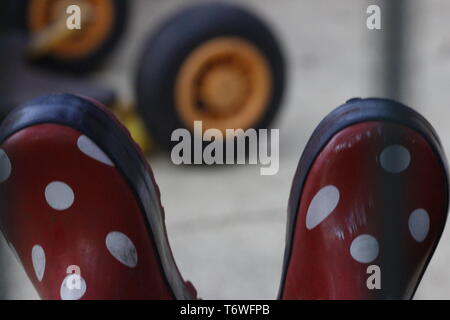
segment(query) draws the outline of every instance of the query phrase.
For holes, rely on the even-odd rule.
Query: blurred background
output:
[[[343,0],[237,0],[232,2],[246,7],[268,23],[280,42],[287,62],[286,90],[280,111],[272,127],[280,129],[280,171],[275,176],[260,176],[258,166],[230,166],[224,167],[174,166],[166,152],[153,153],[149,159],[161,191],[170,243],[183,277],[195,285],[202,299],[276,299],[281,273],[284,245],[287,202],[291,183],[301,153],[314,128],[328,112],[353,97],[381,96],[395,98],[419,111],[433,124],[440,136],[446,151],[450,151],[450,108],[447,104],[450,98],[450,18],[450,2],[445,0],[397,0],[383,1]],[[130,16],[126,32],[118,46],[102,68],[90,76],[89,80],[115,89],[123,102],[133,103],[135,91],[136,64],[147,35],[168,16],[195,1],[177,0],[132,0]],[[450,232],[447,228],[416,294],[416,299],[450,299]],[[15,299],[34,299],[38,297],[21,267],[2,239],[0,265],[0,298]],[[382,30],[370,30],[366,27],[367,7],[374,3],[381,7]]]

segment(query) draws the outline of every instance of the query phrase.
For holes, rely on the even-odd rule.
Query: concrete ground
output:
[[[203,299],[272,299],[276,297],[280,278],[285,234],[286,210],[291,180],[304,145],[315,127],[327,113],[350,98],[382,95],[379,77],[381,58],[381,36],[384,31],[369,31],[366,27],[366,7],[378,1],[347,0],[338,2],[331,0],[239,0],[268,20],[280,38],[289,62],[289,79],[283,109],[274,126],[280,129],[280,172],[273,176],[260,176],[258,166],[238,166],[222,168],[175,167],[166,154],[155,155],[150,161],[161,189],[170,241],[183,276],[193,282]],[[418,1],[411,0],[414,17],[408,31],[411,36],[407,60],[408,73],[407,92],[403,101],[422,112],[438,130],[446,150],[450,151],[450,128],[448,124],[450,92],[447,87],[450,83],[450,41],[448,13],[450,9],[450,2],[443,0]],[[117,88],[125,99],[132,99],[135,62],[143,39],[167,14],[186,4],[185,0],[156,1],[134,0],[134,11],[129,32],[121,47],[109,62],[106,69],[94,77]],[[418,299],[450,299],[450,229],[446,231],[416,295]],[[8,252],[9,271],[11,275],[8,279],[12,289],[8,297],[14,299],[37,298],[22,270]]]

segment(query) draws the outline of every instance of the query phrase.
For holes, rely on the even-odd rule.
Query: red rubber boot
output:
[[[412,298],[443,231],[447,215],[449,197],[447,169],[447,162],[438,138],[430,124],[414,110],[393,101],[378,99],[352,99],[326,117],[315,131],[302,156],[293,182],[289,203],[287,237],[283,275],[279,296],[283,299],[408,299]]]
[[[195,299],[195,291],[190,284],[184,282],[174,262],[165,231],[164,216],[158,189],[151,170],[142,154],[127,132],[107,109],[88,99],[66,94],[59,94],[39,98],[13,111],[0,127],[0,184],[3,206],[0,217],[1,228],[10,246],[14,250],[42,299]]]

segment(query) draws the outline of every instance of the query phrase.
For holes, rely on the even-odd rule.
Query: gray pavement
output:
[[[275,299],[279,283],[284,245],[287,200],[291,181],[300,155],[307,140],[314,128],[327,113],[350,98],[382,95],[378,79],[380,72],[382,31],[368,31],[365,25],[367,6],[378,1],[348,0],[341,1],[325,0],[238,0],[253,9],[273,25],[283,44],[289,64],[289,80],[283,110],[273,127],[280,128],[280,172],[274,176],[260,176],[257,166],[238,166],[222,168],[175,167],[166,154],[159,154],[149,159],[162,192],[162,200],[166,210],[167,227],[174,254],[184,277],[192,281],[203,299]],[[446,151],[450,150],[450,128],[448,124],[450,92],[447,87],[450,83],[450,39],[448,14],[450,10],[450,2],[444,0],[412,1],[414,18],[410,30],[410,49],[408,53],[408,89],[404,102],[421,111],[435,126],[442,139]],[[151,1],[135,0],[134,14],[129,35],[115,55],[108,63],[108,68],[95,76],[98,81],[103,81],[119,89],[125,100],[133,99],[134,62],[142,41],[151,29],[173,10],[188,2],[180,0]],[[450,229],[446,231],[416,295],[418,299],[450,298]],[[12,291],[9,297],[15,299],[37,297],[21,269],[10,254],[6,258],[10,263]]]

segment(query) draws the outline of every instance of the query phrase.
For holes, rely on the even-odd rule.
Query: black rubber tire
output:
[[[279,110],[285,85],[285,62],[281,48],[275,36],[265,22],[247,10],[235,5],[220,3],[206,3],[191,6],[179,12],[165,21],[147,41],[141,58],[137,66],[136,91],[138,109],[143,118],[154,141],[165,149],[170,149],[175,144],[169,140],[174,129],[185,127],[176,110],[175,99],[175,83],[178,72],[185,59],[195,48],[209,40],[221,36],[230,36],[239,37],[249,41],[262,51],[269,63],[272,75],[273,87],[273,93],[264,115],[258,123],[254,123],[252,127],[256,129],[268,127]]]
[[[114,50],[125,31],[128,19],[128,14],[130,10],[130,5],[131,1],[123,0],[104,0],[113,2],[115,14],[113,26],[109,35],[95,50],[84,56],[74,59],[64,59],[50,54],[36,60],[34,63],[42,66],[60,71],[72,73],[85,73],[93,71],[100,67],[106,59]],[[27,24],[28,6],[30,0],[18,0],[20,8],[22,19],[21,23],[27,32],[29,32],[29,28]]]

